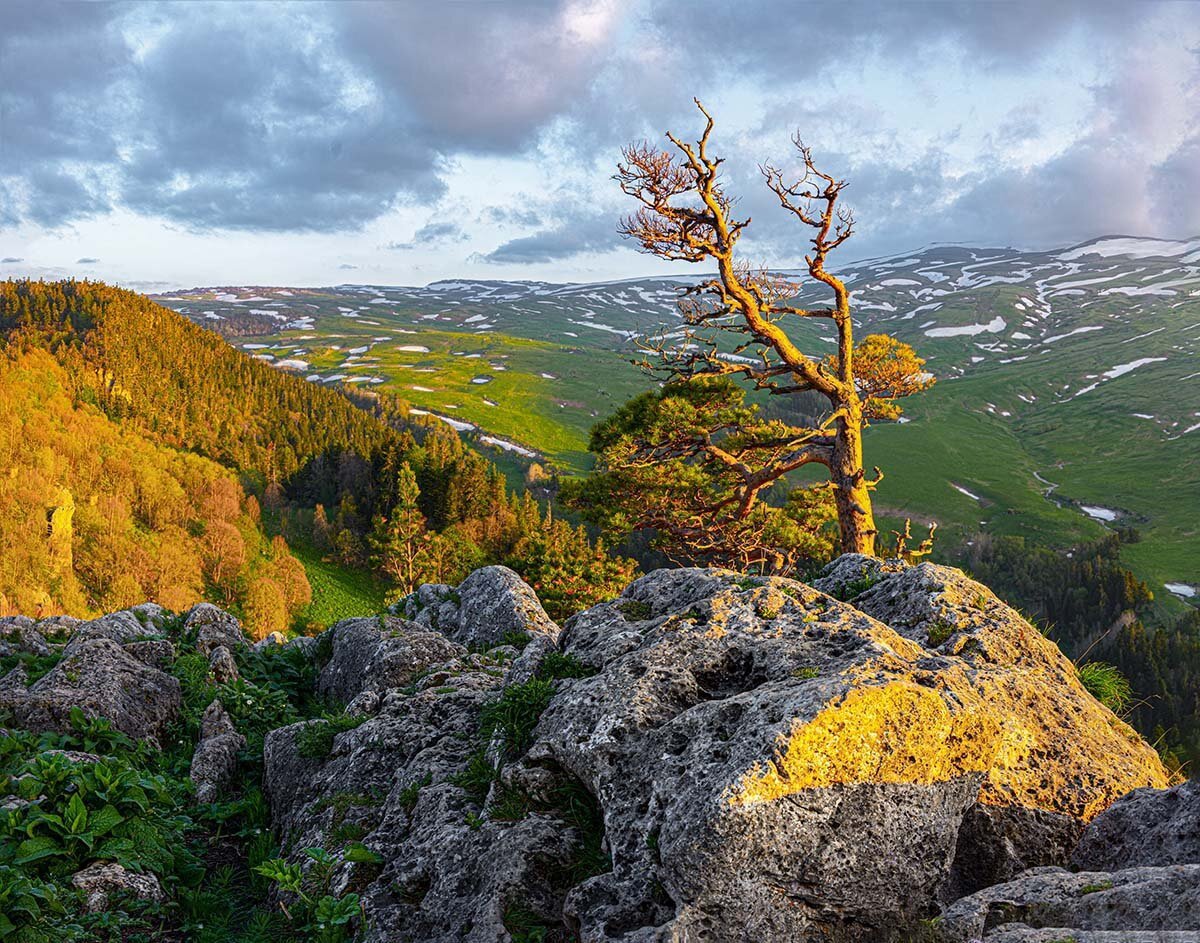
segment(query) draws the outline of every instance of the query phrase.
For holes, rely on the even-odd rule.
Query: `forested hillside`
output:
[[[388,395],[314,385],[229,348],[220,338],[139,295],[102,284],[70,281],[46,283],[25,280],[0,282],[0,344],[13,363],[30,356],[57,366],[53,374],[62,399],[54,409],[84,415],[99,432],[55,435],[89,455],[96,436],[142,437],[160,459],[195,463],[201,455],[241,492],[244,487],[271,523],[279,556],[289,541],[313,567],[331,564],[350,573],[372,572],[379,585],[401,594],[421,582],[455,582],[476,566],[503,561],[547,589],[547,603],[559,616],[588,604],[632,574],[632,563],[610,557],[605,548],[531,499],[509,495],[503,475],[443,424],[419,415],[409,422],[406,404]],[[230,576],[227,565],[213,576],[188,567],[165,597],[153,580],[138,581],[143,597],[177,608],[204,596],[237,608],[254,582]],[[82,595],[71,596],[68,579],[44,604],[69,610],[96,605],[111,589],[76,572]],[[198,539],[210,533],[204,522],[181,511],[168,519]],[[66,486],[67,472],[55,465],[42,472],[41,495]],[[107,470],[116,488],[137,492],[140,480],[133,469]],[[42,422],[34,416],[10,420],[14,443]],[[15,572],[9,595],[41,592]],[[110,580],[124,573],[122,554],[113,552],[107,562]],[[203,488],[172,486],[196,503]],[[375,608],[365,600],[348,602],[366,612]],[[85,484],[88,499],[103,488]],[[273,606],[272,611],[295,611],[299,606]],[[24,488],[34,479],[16,472]],[[360,613],[342,609],[327,616]],[[39,497],[37,515],[47,510]]]
[[[139,433],[111,421],[99,408],[81,399],[68,373],[45,350],[9,351],[0,358],[0,466],[7,472],[0,477],[0,614],[29,613],[87,615],[152,599],[177,610],[208,596],[242,610],[259,632],[286,627],[289,616],[308,604],[311,593],[303,568],[281,540],[271,541],[262,530],[257,499],[246,495],[232,472],[209,459],[156,444]]]

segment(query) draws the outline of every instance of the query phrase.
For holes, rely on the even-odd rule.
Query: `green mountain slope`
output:
[[[868,460],[887,472],[877,498],[893,515],[940,521],[945,547],[979,533],[1020,534],[1057,547],[1130,524],[1145,538],[1123,550],[1125,560],[1151,584],[1164,606],[1176,607],[1200,582],[1200,243],[1112,238],[1065,250],[1039,253],[946,247],[842,266],[859,318],[859,334],[885,330],[916,346],[940,381],[932,391],[908,402],[908,423],[876,426],[867,433]],[[344,383],[389,391],[488,444],[556,462],[569,471],[587,468],[586,435],[591,423],[652,381],[631,364],[636,336],[679,324],[674,304],[684,279],[652,278],[596,284],[454,281],[413,288],[346,286],[324,289],[232,288],[192,290],[158,298],[268,363],[322,386]],[[790,329],[815,354],[833,341],[824,322],[803,320]],[[815,302],[821,296],[805,287],[799,299]]]

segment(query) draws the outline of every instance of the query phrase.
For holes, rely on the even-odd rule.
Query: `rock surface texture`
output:
[[[62,650],[61,660],[45,675],[27,687],[22,684],[0,684],[0,712],[9,711],[16,725],[32,731],[64,731],[70,729],[70,711],[78,706],[88,717],[107,717],[116,728],[132,737],[158,743],[181,709],[180,684],[174,677],[137,658],[110,637],[99,635],[74,636]]]
[[[246,744],[245,738],[238,733],[220,701],[215,699],[206,709],[201,719],[200,736],[190,767],[190,778],[194,785],[197,802],[207,803],[215,801],[234,776],[237,766],[237,754]]]
[[[326,652],[318,686],[346,701],[361,694],[367,720],[335,737],[330,756],[316,761],[300,755],[297,724],[266,739],[266,783],[277,829],[292,856],[350,824],[384,861],[372,871],[346,861],[336,879],[363,894],[370,939],[502,941],[522,927],[575,933],[583,943],[670,941],[900,940],[949,901],[999,882],[1061,874],[1085,825],[1130,790],[1168,785],[1155,751],[1081,688],[1069,660],[991,592],[952,569],[926,564],[910,567],[850,555],[833,563],[816,586],[705,569],[661,570],[634,582],[620,598],[577,615],[558,633],[527,586],[502,567],[477,571],[459,587],[424,586],[404,604],[405,620],[350,620],[313,646]],[[532,639],[518,659],[511,648],[468,654],[522,634]],[[983,903],[954,904],[976,915]],[[1181,871],[1170,888],[1188,885]]]
[[[264,786],[283,855],[311,867],[304,849],[325,848],[333,858],[330,893],[360,895],[365,942],[502,943],[513,939],[597,943],[968,943],[1200,941],[1200,789],[1189,783],[1173,787],[1154,750],[1081,687],[1071,662],[1012,609],[957,570],[850,556],[835,561],[813,585],[709,569],[659,570],[636,581],[618,598],[577,614],[559,630],[515,572],[498,566],[477,571],[457,586],[422,586],[391,615],[343,620],[316,639],[269,640],[252,653],[235,617],[205,603],[170,625],[157,607],[140,607],[91,621],[0,619],[0,650],[60,659],[52,668],[29,658],[0,679],[0,709],[29,730],[64,729],[75,705],[148,742],[160,741],[180,710],[180,685],[166,672],[179,648],[204,656],[211,680],[231,682],[279,647],[306,702],[340,712],[270,730],[264,737]],[[218,699],[205,710],[190,770],[198,802],[222,799],[245,742]],[[113,893],[162,893],[109,865],[75,876],[97,908]]]
[[[534,591],[511,569],[501,566],[489,566],[475,571],[455,589],[441,584],[426,584],[401,603],[404,614],[413,621],[441,632],[460,644],[478,647],[493,647],[512,641],[514,637],[544,635],[552,640],[557,638],[560,628],[548,617]]]

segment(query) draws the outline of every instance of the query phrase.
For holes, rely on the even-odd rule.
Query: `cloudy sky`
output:
[[[622,143],[699,130],[691,96],[699,96],[717,117],[716,149],[727,156],[727,183],[753,221],[744,248],[769,265],[794,265],[803,254],[803,235],[770,200],[755,169],[761,160],[791,164],[789,136],[798,129],[824,166],[846,179],[861,231],[842,251],[847,259],[897,252],[938,241],[1039,248],[1115,233],[1179,238],[1200,235],[1200,2],[791,2],[755,0],[412,0],[321,3],[127,3],[3,0],[0,4],[0,275],[98,277],[145,289],[202,285],[420,284],[447,277],[595,280],[664,270],[617,238],[615,223],[628,206],[610,178]]]

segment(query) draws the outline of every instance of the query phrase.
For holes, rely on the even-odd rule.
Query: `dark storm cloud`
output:
[[[876,58],[917,74],[930,56],[955,56],[975,69],[1024,70],[1073,34],[1121,54],[1139,21],[1119,2],[850,2],[824,5],[758,0],[685,6],[670,0],[508,0],[502,2],[279,4],[115,4],[6,0],[0,14],[0,227],[30,222],[51,228],[119,206],[198,230],[333,231],[357,228],[400,204],[434,206],[445,193],[444,173],[456,154],[529,155],[551,128],[569,127],[553,141],[561,151],[596,158],[631,138],[694,123],[687,97],[728,87],[731,79],[760,84],[764,94]],[[867,140],[873,146],[828,156],[852,178],[850,197],[863,221],[860,246],[935,239],[1071,240],[1142,221],[1152,206],[1166,227],[1200,229],[1195,193],[1200,147],[1193,135],[1162,159],[1140,161],[1145,190],[1137,202],[1095,199],[1113,181],[1121,130],[1152,135],[1143,74],[1098,89],[1100,105],[1117,116],[1109,126],[1086,129],[1042,167],[1016,169],[999,163],[966,179],[951,179],[936,148],[909,167],[886,156],[894,119],[848,99],[824,119],[831,135]],[[487,206],[477,221],[528,230],[479,258],[495,263],[551,262],[616,246],[615,220],[585,194],[549,205]],[[802,255],[805,237],[771,200],[754,174],[755,158],[733,148],[729,155],[746,168],[734,180],[754,221],[752,246],[790,259]],[[1036,137],[1043,117],[1033,108],[1015,112],[995,132],[996,149]],[[454,223],[432,219],[396,250],[452,245],[467,239]],[[657,37],[658,56],[642,58],[628,50]],[[763,124],[785,116],[767,109]]]
[[[384,101],[346,66],[322,22],[310,20],[307,7],[239,7],[220,5],[171,23],[168,33],[145,58],[140,69],[154,79],[141,87],[140,116],[148,132],[122,169],[122,202],[145,213],[165,215],[195,227],[291,230],[335,230],[351,228],[380,215],[401,199],[430,200],[443,191],[435,169],[438,157],[428,142],[405,126],[402,105]]]
[[[15,257],[7,257],[0,259],[0,264],[14,264],[23,262],[25,260],[23,258]]]
[[[416,231],[411,240],[404,242],[390,242],[384,247],[390,250],[403,251],[446,245],[452,243],[465,241],[469,238],[458,224],[445,220],[431,220]]]
[[[443,149],[514,152],[530,142],[548,121],[587,97],[588,86],[606,59],[624,1],[583,3],[566,0],[510,0],[502,3],[478,2],[403,3],[386,1],[337,5],[335,9],[345,35],[347,51],[410,109],[417,125],[433,144]]]
[[[615,219],[612,215],[572,219],[530,235],[509,240],[490,252],[477,256],[481,261],[498,264],[528,264],[553,262],[590,252],[604,252],[621,244]]]
[[[118,7],[104,4],[58,4],[35,0],[7,0],[0,11],[0,225],[14,225],[23,219],[51,226],[106,210],[110,203],[92,168],[116,158],[115,128],[120,124],[121,107],[117,99],[104,97],[104,90],[112,88],[128,62],[129,48],[116,26]]]
[[[91,257],[82,257],[77,259],[75,264],[84,265],[92,265],[100,262],[100,259]]]
[[[744,0],[707,6],[700,15],[691,15],[672,0],[653,0],[648,23],[673,47],[694,60],[705,50],[718,51],[724,64],[738,73],[755,72],[778,78],[780,65],[786,63],[790,76],[814,74],[833,64],[875,53],[900,60],[921,60],[933,47],[944,46],[962,53],[977,65],[996,67],[1027,66],[1030,57],[1045,53],[1071,31],[1081,28],[1103,33],[1118,33],[1129,28],[1130,8],[1127,0],[1009,0],[1002,2],[946,2],[942,0],[908,0],[902,3],[873,0],[844,0],[835,4],[771,0]]]

